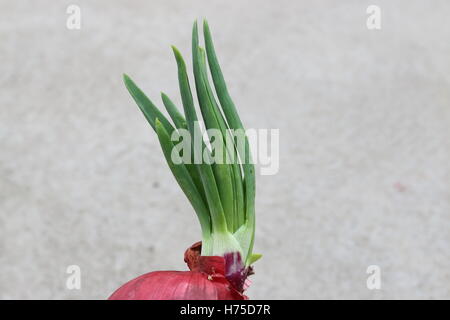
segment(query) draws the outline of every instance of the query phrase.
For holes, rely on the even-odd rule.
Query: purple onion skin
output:
[[[224,254],[225,266],[225,276],[234,288],[239,292],[243,292],[244,290],[245,281],[249,274],[249,268],[246,268],[242,260],[241,256],[239,252],[232,252]]]

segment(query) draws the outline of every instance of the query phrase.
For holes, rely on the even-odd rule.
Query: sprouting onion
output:
[[[166,94],[161,94],[163,104],[171,120],[169,120],[128,76],[124,74],[124,81],[127,89],[157,135],[165,158],[173,175],[194,209],[200,223],[202,235],[201,245],[189,248],[184,258],[192,272],[199,272],[204,275],[209,275],[208,280],[212,281],[217,278],[218,270],[222,269],[226,285],[235,291],[229,298],[234,299],[237,291],[240,295],[244,290],[246,277],[253,272],[251,265],[262,255],[253,253],[255,230],[255,174],[250,152],[249,143],[242,123],[229,93],[217,58],[208,24],[205,19],[203,27],[205,49],[200,48],[197,22],[194,23],[192,34],[192,60],[196,99],[200,110],[200,118],[197,113],[185,63],[181,54],[177,48],[172,46],[178,70],[178,79],[183,109],[183,114]],[[158,283],[165,281],[154,280],[157,275],[153,272],[138,278],[150,275],[147,282],[153,285],[136,288],[133,284],[133,280],[117,290],[111,298],[142,297],[158,298]],[[182,152],[173,152],[178,146],[177,138],[181,139],[184,132],[189,132],[191,153],[186,162],[186,155]],[[220,258],[224,268],[199,267],[198,261],[204,261],[199,265],[208,266],[212,263],[209,258]],[[185,293],[176,297],[167,294],[159,297],[165,299],[181,297],[188,298],[199,298]],[[211,136],[207,133],[214,128],[220,135]],[[203,122],[206,129],[206,133],[201,130],[198,120]],[[158,272],[158,279],[170,276],[162,272]],[[239,133],[244,142],[243,148],[238,144]],[[200,139],[200,143],[193,138],[206,136],[207,140]],[[214,144],[219,148],[211,148],[214,139],[221,139]],[[221,161],[212,161],[219,153]],[[142,279],[137,282],[142,284]]]

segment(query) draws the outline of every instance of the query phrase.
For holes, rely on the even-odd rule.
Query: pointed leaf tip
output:
[[[181,53],[176,47],[172,45],[173,46],[171,46],[176,60],[178,64],[185,65],[184,60]]]
[[[262,256],[262,254],[254,253],[249,257],[249,261],[248,264],[250,265],[254,263],[259,260]]]
[[[130,81],[131,81],[131,79],[128,75],[124,73],[123,76],[123,80],[125,84]]]

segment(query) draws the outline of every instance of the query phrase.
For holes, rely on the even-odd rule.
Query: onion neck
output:
[[[252,272],[252,268],[245,265],[240,252],[237,251],[227,252],[222,255],[204,255],[205,248],[202,242],[197,242],[185,251],[184,259],[191,271],[202,272],[213,277],[224,277],[235,290],[241,293],[245,290],[245,283],[247,278]]]

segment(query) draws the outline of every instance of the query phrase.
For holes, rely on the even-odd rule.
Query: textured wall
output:
[[[230,1],[8,1],[0,1],[0,298],[104,299],[121,283],[145,272],[161,269],[184,269],[183,249],[199,239],[199,229],[193,212],[165,164],[156,138],[125,89],[120,75],[126,71],[160,106],[159,91],[164,90],[179,103],[175,63],[169,46],[175,43],[186,56],[189,52],[191,28],[194,18],[208,17],[229,87],[246,126],[256,128],[280,128],[280,170],[276,176],[257,176],[257,228],[256,251],[265,255],[258,263],[249,296],[253,298],[297,299],[302,298],[450,298],[450,152],[449,148],[450,106],[450,2],[442,1],[378,1],[382,11],[382,30],[370,32],[366,27],[366,1],[238,1],[232,6]],[[66,29],[66,7],[73,2],[82,9],[82,29],[75,31]],[[382,272],[382,290],[369,291],[366,287],[366,266],[378,264]],[[80,265],[82,273],[82,290],[68,290],[65,286],[67,265]]]

